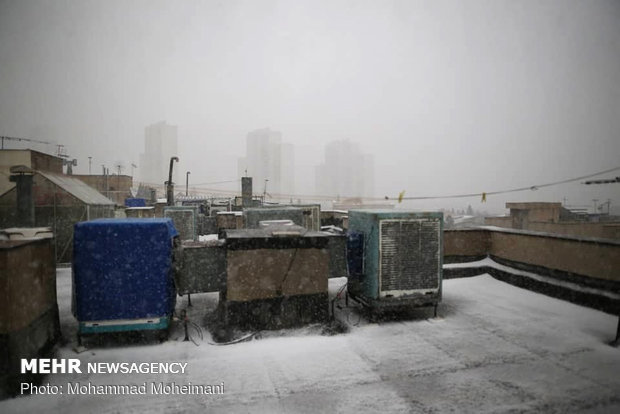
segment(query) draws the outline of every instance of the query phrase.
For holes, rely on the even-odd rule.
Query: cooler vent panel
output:
[[[440,234],[441,228],[439,219],[420,219],[410,220],[381,220],[379,240],[380,246],[380,291],[422,290],[427,289],[438,289],[440,281],[441,249],[440,243],[441,239]]]

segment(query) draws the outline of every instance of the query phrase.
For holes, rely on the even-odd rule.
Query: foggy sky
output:
[[[323,146],[332,140],[347,139],[360,143],[363,151],[375,154],[375,195],[439,195],[501,190],[570,178],[620,165],[620,1],[183,1],[148,1],[0,1],[0,135],[50,140],[67,145],[67,151],[80,162],[77,172],[88,172],[88,156],[93,156],[93,172],[100,172],[100,164],[137,162],[144,146],[144,126],[163,120],[179,127],[179,170],[190,171],[193,182],[215,182],[236,178],[237,158],[244,155],[246,133],[265,126],[282,132],[284,141],[296,144],[296,193],[307,194],[314,192],[313,167],[323,161]],[[620,205],[619,185],[589,187],[576,183],[539,191],[492,197],[483,205],[478,198],[411,203],[412,207],[426,208],[467,206],[499,212],[507,201],[561,201],[565,196],[569,204],[592,204],[593,197]]]

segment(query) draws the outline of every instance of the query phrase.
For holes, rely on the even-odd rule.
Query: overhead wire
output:
[[[230,180],[214,182],[201,183],[197,183],[197,184],[192,183],[192,186],[214,185],[222,184],[239,182],[242,180],[238,179],[235,179],[237,180]]]
[[[492,195],[505,194],[530,190],[537,190],[541,188],[549,187],[578,181],[614,171],[620,170],[620,166],[618,166],[613,168],[582,176],[556,181],[548,183],[510,189],[504,190],[482,192],[463,194],[440,196],[424,196],[402,197],[403,200],[419,200],[436,199],[457,198],[478,197],[482,195],[485,196]],[[385,199],[389,199],[387,196]]]
[[[399,195],[392,197],[349,197],[329,195],[317,195],[276,193],[271,193],[271,199],[278,199],[282,200],[289,199],[319,201],[330,201],[352,199],[356,199],[362,201],[384,201],[389,200],[393,201],[400,200],[425,200],[444,199],[459,198],[482,197],[485,202],[486,197],[492,195],[506,194],[525,191],[533,191],[544,188],[565,184],[582,180],[615,171],[620,170],[620,166],[577,177],[540,184],[501,190],[444,195],[416,196],[402,196],[402,191]],[[237,182],[241,180],[228,180],[208,183],[192,184],[191,188],[193,193],[202,194],[214,194],[234,196],[239,194],[237,190],[229,190],[209,188],[194,188],[195,186],[204,185],[214,185]],[[148,182],[144,184],[150,185]]]

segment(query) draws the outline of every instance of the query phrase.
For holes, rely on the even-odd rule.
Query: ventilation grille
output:
[[[381,291],[391,291],[429,289],[438,289],[440,281],[440,221],[436,219],[429,219],[425,220],[380,220],[380,281]]]
[[[164,210],[164,216],[172,219],[174,226],[179,233],[180,240],[195,240],[196,238],[195,219],[194,210],[174,210]]]

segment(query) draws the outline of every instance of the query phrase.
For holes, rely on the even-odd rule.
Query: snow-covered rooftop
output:
[[[352,309],[343,309],[338,315],[351,326],[350,333],[322,337],[314,327],[264,334],[262,339],[225,346],[211,346],[208,332],[199,346],[182,341],[182,330],[175,326],[170,340],[162,344],[96,347],[78,355],[72,349],[73,343],[60,346],[58,358],[78,358],[83,362],[188,362],[187,373],[183,375],[56,374],[48,376],[44,382],[61,385],[70,381],[97,384],[121,384],[157,381],[199,384],[225,384],[225,395],[89,396],[69,395],[21,397],[0,402],[0,413],[49,412],[234,412],[351,412],[501,412],[510,411],[559,412],[620,412],[620,350],[606,345],[615,332],[617,317],[521,289],[496,280],[486,274],[477,277],[444,281],[444,296],[437,319],[423,309],[415,313],[419,317],[406,321],[368,323]],[[73,341],[77,324],[70,313],[70,269],[59,269],[58,278],[60,316],[64,336]],[[217,294],[192,295],[190,317],[204,327],[204,316],[217,302]],[[329,290],[333,293],[344,283],[344,279],[331,279]],[[185,307],[186,297],[178,300],[177,309]]]

